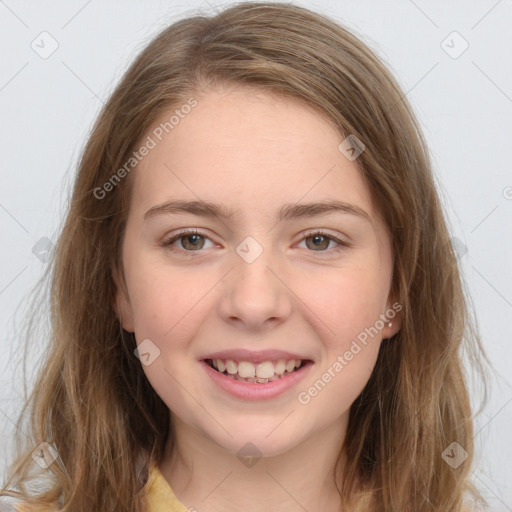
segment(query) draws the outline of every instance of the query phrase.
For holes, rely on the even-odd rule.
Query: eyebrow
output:
[[[285,220],[326,215],[332,213],[337,213],[353,215],[372,223],[370,216],[366,211],[355,205],[340,201],[330,200],[329,201],[305,203],[299,204],[284,204],[277,213],[275,219],[275,223]],[[222,205],[204,201],[173,200],[157,205],[149,209],[144,215],[144,223],[157,216],[168,214],[181,214],[186,213],[204,217],[218,217],[222,219],[232,219],[238,212],[235,210],[231,210]]]

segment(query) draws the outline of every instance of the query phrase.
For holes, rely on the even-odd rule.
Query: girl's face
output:
[[[153,388],[168,406],[174,422],[233,453],[253,450],[262,455],[275,456],[329,431],[345,432],[350,406],[363,389],[375,365],[381,340],[397,332],[400,321],[390,293],[393,262],[389,233],[375,210],[354,156],[335,129],[319,114],[299,103],[246,88],[209,90],[192,108],[173,109],[160,119],[144,139],[147,149],[132,176],[134,187],[122,250],[127,292],[118,287],[117,303],[124,329],[135,332],[142,367]],[[262,382],[241,382],[227,374],[255,375]],[[337,202],[339,208],[327,210],[322,204]],[[299,359],[305,365],[290,373]],[[208,365],[212,358],[218,370]]]

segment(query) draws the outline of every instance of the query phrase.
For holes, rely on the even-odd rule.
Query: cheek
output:
[[[298,295],[315,314],[310,318],[320,330],[329,346],[335,349],[342,349],[362,332],[375,325],[380,315],[384,313],[389,287],[388,277],[386,273],[371,265],[349,266],[341,269],[331,270],[313,279],[309,278],[303,282],[298,290]]]
[[[328,423],[335,420],[342,412],[347,411],[367,384],[377,360],[382,338],[381,331],[384,325],[381,319],[386,298],[386,286],[369,273],[353,271],[339,275],[328,288],[310,297],[320,318],[316,320],[315,331],[324,333],[322,348],[322,355],[314,375],[310,381],[305,383],[297,397],[299,403],[311,411],[321,411],[322,421]]]
[[[172,335],[172,330],[179,323],[180,333],[194,314],[195,305],[199,303],[208,289],[208,280],[201,280],[184,275],[180,270],[140,261],[134,263],[129,283],[135,331],[140,335],[147,337],[154,336],[159,339],[164,340]]]
[[[155,391],[171,410],[180,410],[183,418],[193,420],[188,415],[190,411],[194,411],[197,406],[192,397],[200,396],[200,391],[190,377],[190,344],[199,325],[207,302],[205,294],[212,285],[206,281],[197,287],[179,271],[155,265],[141,266],[132,274],[134,327],[140,353],[145,342],[151,352],[155,355],[150,364],[143,364],[142,368],[148,380]]]

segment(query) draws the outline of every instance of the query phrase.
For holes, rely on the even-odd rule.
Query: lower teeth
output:
[[[239,376],[238,374],[232,375],[225,373],[223,373],[223,374],[236,380],[237,380],[250,383],[266,383],[271,382],[280,378],[280,376],[274,375],[273,377],[269,378],[260,378],[254,377],[244,378]]]
[[[236,380],[249,383],[266,383],[281,379],[282,377],[291,373],[295,370],[291,372],[286,372],[281,375],[274,374],[271,378],[264,378],[252,377],[244,378],[239,376],[238,373],[233,375],[226,372],[219,372],[223,375]]]

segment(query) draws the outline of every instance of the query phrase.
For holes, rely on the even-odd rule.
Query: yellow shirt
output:
[[[194,510],[186,507],[178,500],[168,483],[157,467],[152,467],[150,470],[150,475],[149,479],[153,478],[153,482],[148,490],[147,505],[147,512],[189,512],[189,510]]]
[[[149,476],[148,481],[149,485],[145,512],[189,512],[195,510],[192,508],[187,508],[177,498],[166,480],[156,466],[149,469]],[[0,500],[0,512],[4,511],[13,512],[30,512],[35,509],[28,504],[18,500],[11,502],[2,497]],[[38,512],[44,510],[50,512],[54,512],[60,510],[56,507],[37,507]]]

